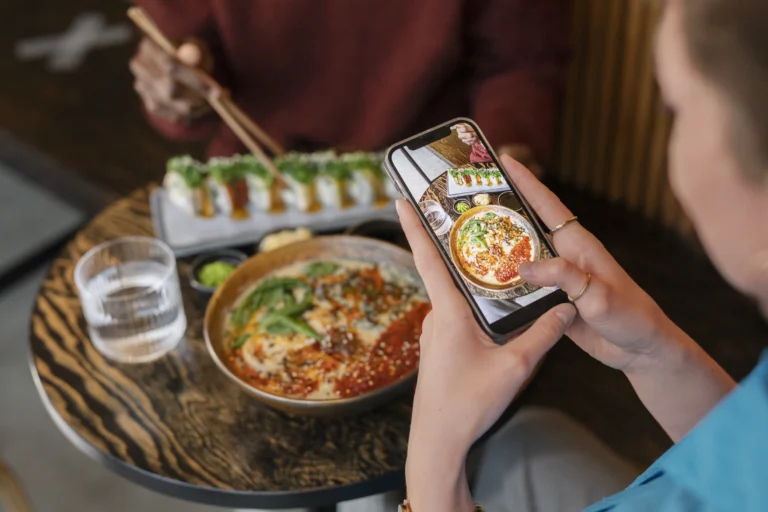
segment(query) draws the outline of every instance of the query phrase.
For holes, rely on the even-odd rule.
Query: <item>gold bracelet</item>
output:
[[[410,506],[409,502],[406,498],[403,503],[399,505],[398,510],[398,512],[413,512],[413,511]],[[478,505],[476,505],[474,509],[474,512],[485,512],[482,506]]]

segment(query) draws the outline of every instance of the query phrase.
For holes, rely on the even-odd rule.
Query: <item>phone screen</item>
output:
[[[477,307],[490,326],[557,291],[557,288],[540,288],[523,281],[517,271],[521,262],[553,257],[553,250],[501,169],[475,125],[463,121],[441,127],[394,147],[389,153],[389,165],[400,177],[402,192],[407,193],[418,206],[442,249],[463,279]]]

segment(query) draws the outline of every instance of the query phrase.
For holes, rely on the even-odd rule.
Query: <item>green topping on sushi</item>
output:
[[[207,165],[210,175],[218,182],[222,184],[226,184],[243,178],[245,174],[245,166],[241,164],[240,159],[236,157],[226,158],[228,157],[214,157],[209,160]]]
[[[342,155],[341,160],[348,164],[350,169],[356,171],[369,171],[378,177],[384,177],[385,173],[382,168],[383,160],[380,154],[375,153],[355,152]]]
[[[232,158],[238,160],[238,164],[242,169],[244,173],[256,176],[262,180],[267,186],[271,186],[274,181],[274,176],[260,160],[255,156],[251,154],[245,155],[238,155]]]
[[[327,163],[321,168],[321,172],[338,181],[345,181],[349,179],[351,175],[351,171],[348,164],[339,160],[334,160]]]
[[[274,160],[280,172],[300,183],[309,184],[314,180],[318,173],[317,166],[301,155],[295,154],[289,154]]]
[[[166,170],[177,174],[182,177],[187,186],[191,188],[199,188],[203,186],[205,182],[205,168],[203,164],[197,161],[188,155],[174,157],[168,160]]]

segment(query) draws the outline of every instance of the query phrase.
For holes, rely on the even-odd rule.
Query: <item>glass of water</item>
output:
[[[184,335],[186,324],[174,254],[167,245],[153,238],[139,237],[125,237],[102,244],[88,251],[77,264],[74,275],[91,338],[96,348],[106,356],[119,362],[136,363],[152,361],[162,356],[175,347]]]
[[[428,222],[434,233],[438,236],[442,236],[449,233],[453,224],[453,221],[438,202],[433,200],[425,200],[421,206],[423,212]]]

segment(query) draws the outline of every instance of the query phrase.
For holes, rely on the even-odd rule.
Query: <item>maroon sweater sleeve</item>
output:
[[[177,43],[191,38],[195,38],[205,43],[211,51],[214,63],[214,76],[221,82],[226,80],[225,59],[217,32],[215,21],[209,0],[187,0],[183,2],[176,0],[134,0],[135,4],[142,7],[165,35]],[[152,126],[163,135],[174,140],[185,141],[200,140],[211,136],[220,125],[220,120],[212,113],[188,123],[176,123],[151,114],[144,110],[145,115]]]
[[[472,100],[473,116],[493,146],[508,144],[526,144],[532,148],[537,158],[548,162],[552,149],[557,109],[562,89],[569,50],[569,0],[477,0],[472,2],[470,17],[471,68],[473,72]]]

